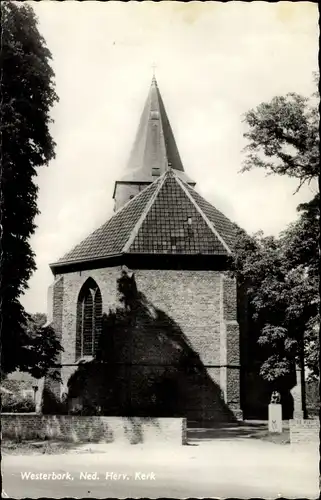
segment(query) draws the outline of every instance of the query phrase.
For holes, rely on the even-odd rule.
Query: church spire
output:
[[[184,181],[195,187],[195,182],[185,174],[172,129],[165,109],[154,71],[148,95],[140,120],[134,143],[129,157],[125,174],[121,179],[116,181],[114,191],[113,197],[115,201],[114,209],[117,210],[146,186],[170,169],[173,169]]]
[[[163,173],[169,168],[173,168],[179,171],[184,171],[173,133],[165,108],[157,82],[154,72],[149,92],[140,121],[135,140],[127,165],[127,173],[131,174],[132,180],[144,180],[148,178],[154,179]]]
[[[155,72],[156,68],[156,64],[154,62],[152,66],[153,72],[153,76],[152,83],[154,79],[156,82],[156,76]]]

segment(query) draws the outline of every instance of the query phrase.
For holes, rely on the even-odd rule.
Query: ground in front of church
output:
[[[91,443],[74,446],[62,453],[25,455],[3,454],[2,461],[2,472],[4,495],[13,498],[68,497],[109,498],[143,497],[151,498],[168,497],[175,498],[198,497],[226,497],[249,498],[253,497],[274,498],[280,497],[291,498],[303,497],[308,498],[317,498],[319,490],[319,452],[317,443],[294,446],[287,444],[278,444],[261,439],[253,439],[245,434],[236,437],[231,433],[223,437],[218,435],[211,437],[209,433],[204,439],[191,439],[189,446],[96,444]]]

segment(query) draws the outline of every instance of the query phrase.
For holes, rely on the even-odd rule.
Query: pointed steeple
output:
[[[179,171],[184,171],[182,163],[177,147],[172,129],[168,118],[155,75],[153,76],[149,92],[140,121],[135,140],[127,165],[128,174],[135,180],[144,180],[151,177],[154,179],[165,172],[169,167]]]
[[[124,176],[115,183],[114,195],[115,203],[115,211],[125,204],[128,200],[134,196],[147,184],[151,183],[169,169],[174,169],[180,176],[183,180],[194,187],[196,183],[185,174],[183,166],[170,123],[165,108],[155,75],[153,73],[150,89],[148,95],[140,120],[136,136],[127,164]]]

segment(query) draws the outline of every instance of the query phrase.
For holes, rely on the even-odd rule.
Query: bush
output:
[[[5,412],[16,413],[20,413],[35,412],[36,410],[34,401],[30,398],[26,398],[20,399],[13,397],[8,397],[3,401],[1,410],[2,410],[3,414]]]
[[[312,418],[313,417],[317,417],[319,416],[320,408],[320,392],[319,382],[317,381],[311,381],[306,384],[306,404],[308,416]]]
[[[41,410],[43,414],[54,415],[62,415],[67,413],[67,408],[66,401],[60,401],[52,391],[45,385],[43,390],[42,397]]]

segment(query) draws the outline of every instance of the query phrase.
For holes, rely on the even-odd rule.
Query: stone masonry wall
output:
[[[238,325],[236,319],[236,289],[234,281],[226,281],[220,271],[184,271],[162,270],[134,270],[138,290],[144,294],[154,307],[162,311],[178,325],[192,348],[199,356],[205,368],[209,378],[223,389],[225,399],[232,408],[239,410],[239,344]],[[63,384],[60,392],[66,392],[69,376],[78,368],[75,359],[76,305],[79,292],[82,286],[89,277],[96,281],[101,290],[103,305],[103,313],[108,314],[110,308],[114,308],[117,303],[117,280],[120,275],[121,267],[106,268],[63,274],[63,289],[62,342],[64,349],[62,356],[62,374]],[[205,400],[209,396],[204,395],[201,399]]]
[[[48,319],[51,323],[51,325],[55,331],[58,339],[63,344],[62,332],[63,328],[63,314],[64,292],[64,276],[60,276],[55,279],[54,283],[50,286],[48,294],[48,298],[50,302],[48,305]],[[48,390],[53,393],[56,398],[60,398],[61,392],[61,385],[58,380],[53,380],[51,376],[55,369],[50,370],[44,381],[44,387]],[[62,362],[62,357],[60,353],[56,360],[57,364]]]
[[[182,329],[194,348],[198,351],[204,364],[213,364],[220,365],[219,343],[220,339],[220,273],[215,271],[180,271],[136,270],[135,275],[138,289],[146,295],[153,305],[168,314]],[[108,313],[110,308],[116,307],[117,301],[117,279],[120,275],[120,267],[109,268],[64,274],[64,295],[62,329],[62,338],[65,351],[62,355],[62,364],[73,363],[75,358],[76,304],[80,288],[90,276],[96,281],[101,290],[103,303],[103,312]]]
[[[228,405],[233,411],[238,418],[242,418],[240,395],[240,338],[239,325],[237,319],[237,289],[235,280],[224,276],[221,278],[222,308],[221,359],[221,386],[225,394],[225,399]]]
[[[135,196],[141,191],[146,188],[147,184],[143,184],[117,183],[115,194],[114,203],[115,203],[114,207],[116,211],[126,204],[131,198]]]
[[[115,442],[119,443],[126,442],[132,444],[158,442],[164,444],[181,445],[186,443],[186,425],[184,419],[178,418],[161,418],[155,419],[91,416],[52,415],[26,414],[2,414],[2,438],[15,440],[50,439],[57,439],[69,442],[103,442],[110,443]]]
[[[178,324],[205,366],[220,366],[220,351],[219,347],[220,337],[220,285],[221,273],[216,271],[183,271],[161,270],[137,270],[135,273],[138,289],[144,293],[154,306],[162,310]]]
[[[199,354],[202,362],[206,365],[213,365],[220,366],[220,316],[221,312],[220,301],[221,273],[214,271],[183,271],[161,270],[136,270],[135,274],[138,290],[145,294],[155,307],[160,309],[173,319],[181,328],[193,347]],[[75,358],[76,305],[79,292],[82,286],[89,277],[93,278],[97,283],[102,293],[103,313],[108,314],[110,308],[114,308],[117,303],[117,279],[120,275],[120,267],[108,268],[64,274],[64,293],[62,327],[62,340],[64,348],[62,355],[62,364],[75,364]],[[73,371],[70,366],[68,372]],[[217,373],[217,382],[220,382]]]
[[[301,444],[314,443],[319,444],[320,436],[320,423],[318,419],[289,419],[290,429],[290,440],[291,444]]]

